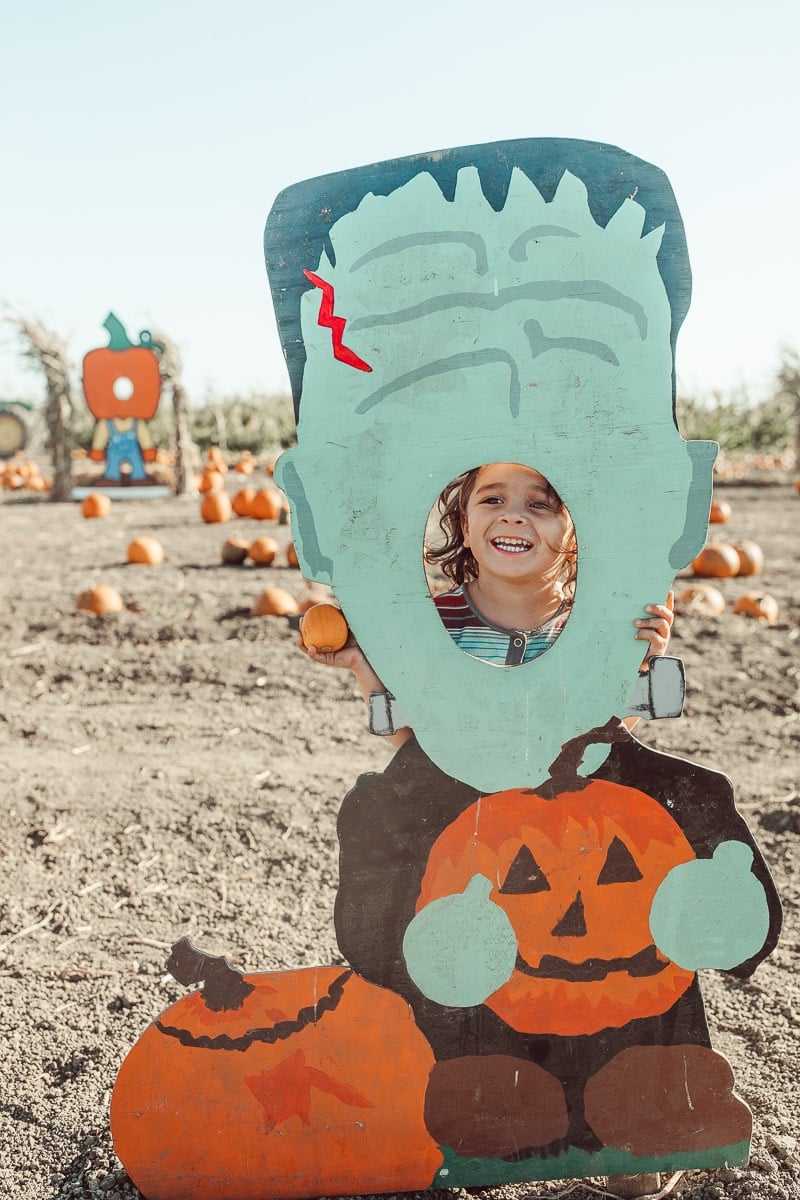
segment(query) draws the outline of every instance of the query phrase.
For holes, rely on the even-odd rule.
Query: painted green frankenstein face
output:
[[[566,740],[625,712],[643,649],[631,626],[645,604],[664,599],[676,570],[688,563],[704,541],[714,444],[684,442],[672,420],[674,315],[657,260],[665,227],[642,234],[647,210],[634,198],[624,198],[604,225],[594,219],[584,181],[567,169],[548,200],[521,169],[511,170],[502,206],[488,202],[477,167],[463,165],[448,198],[432,173],[422,169],[387,195],[365,194],[355,208],[333,220],[324,251],[305,264],[300,318],[305,354],[297,447],[282,456],[275,476],[291,500],[293,530],[304,575],[331,584],[366,655],[402,707],[427,755],[445,772],[486,792],[538,783]],[[421,555],[426,518],[444,484],[468,468],[495,461],[529,464],[549,479],[573,515],[578,543],[578,582],[573,613],[562,636],[544,656],[516,670],[491,666],[460,652],[444,629],[428,594]],[[280,228],[271,247],[268,224],[268,260],[280,253]]]

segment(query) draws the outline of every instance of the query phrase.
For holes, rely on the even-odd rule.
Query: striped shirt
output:
[[[514,666],[527,662],[545,652],[556,640],[566,624],[570,611],[570,605],[566,600],[549,620],[537,628],[530,630],[511,630],[492,624],[475,609],[462,586],[435,597],[435,604],[444,625],[456,644],[469,655],[497,665]]]

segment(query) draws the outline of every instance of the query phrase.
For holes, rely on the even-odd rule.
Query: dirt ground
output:
[[[300,591],[300,574],[287,566],[226,568],[219,563],[220,544],[230,532],[249,538],[268,531],[253,520],[212,527],[200,522],[196,498],[117,502],[108,519],[84,520],[77,505],[11,498],[0,502],[0,1048],[0,1194],[16,1200],[139,1196],[114,1156],[108,1129],[108,1100],[121,1059],[150,1020],[184,992],[163,967],[170,944],[183,934],[248,971],[340,962],[331,921],[338,869],[335,818],[340,801],[360,772],[384,768],[391,750],[367,732],[364,709],[349,674],[316,668],[300,655],[284,619],[250,617],[252,599],[269,583]],[[642,741],[725,771],[773,872],[786,908],[781,945],[748,983],[705,971],[703,987],[715,1045],[729,1058],[755,1121],[751,1166],[742,1170],[689,1173],[664,1183],[685,1200],[739,1197],[779,1200],[800,1197],[800,1058],[796,1035],[800,1004],[798,904],[800,617],[800,565],[797,558],[800,496],[786,483],[720,488],[734,510],[724,538],[754,538],[766,552],[762,585],[781,606],[781,619],[772,627],[727,612],[717,619],[685,615],[677,621],[672,648],[686,663],[688,689],[685,718],[640,727]],[[74,610],[75,593],[100,580],[117,586],[129,607],[118,615],[98,619]],[[486,1190],[486,1197],[597,1196],[602,1180]],[[127,541],[141,532],[159,537],[168,557],[160,568],[125,564]],[[720,585],[729,602],[753,582],[734,578]],[[268,529],[286,546],[288,526]]]

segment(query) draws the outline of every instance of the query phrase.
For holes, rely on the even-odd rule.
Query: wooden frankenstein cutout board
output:
[[[332,586],[355,636],[414,733],[382,773],[362,776],[342,804],[336,931],[348,965],[241,977],[225,963],[178,943],[170,967],[183,983],[205,982],[150,1025],[121,1068],[112,1104],[112,1130],[120,1159],[149,1200],[317,1196],[741,1164],[747,1160],[751,1120],[724,1058],[711,1048],[696,972],[711,967],[746,977],[775,944],[781,915],[773,884],[723,774],[645,748],[619,723],[628,712],[658,712],[651,681],[637,679],[642,650],[630,624],[646,604],[660,600],[705,541],[715,445],[681,439],[674,417],[674,350],[691,291],[683,227],[668,181],[660,170],[610,145],[539,138],[454,149],[374,165],[298,184],[280,194],[267,221],[265,256],[298,412],[298,444],[277,464],[304,575]],[[533,468],[550,481],[572,516],[577,544],[577,585],[566,627],[545,653],[512,669],[464,652],[444,627],[427,585],[422,548],[428,515],[446,484],[471,468],[492,462]]]

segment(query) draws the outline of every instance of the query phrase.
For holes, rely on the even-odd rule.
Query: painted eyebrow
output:
[[[632,317],[642,340],[647,336],[647,316],[641,304],[600,280],[587,280],[565,281],[543,280],[513,286],[489,293],[456,292],[429,298],[415,305],[389,313],[375,314],[354,319],[349,322],[350,330],[365,329],[408,322],[456,307],[475,308],[496,311],[507,304],[523,300],[555,301],[563,299],[577,299],[606,305],[621,310]]]
[[[352,264],[349,270],[353,273],[372,261],[400,253],[417,246],[456,244],[464,244],[475,253],[477,274],[486,274],[488,270],[488,257],[484,238],[470,231],[453,231],[422,231],[387,240],[364,254]]]
[[[574,231],[561,226],[551,225],[538,225],[526,230],[516,238],[509,248],[509,256],[511,260],[517,262],[526,261],[528,257],[527,251],[529,242],[552,237],[577,238],[581,236]]]

